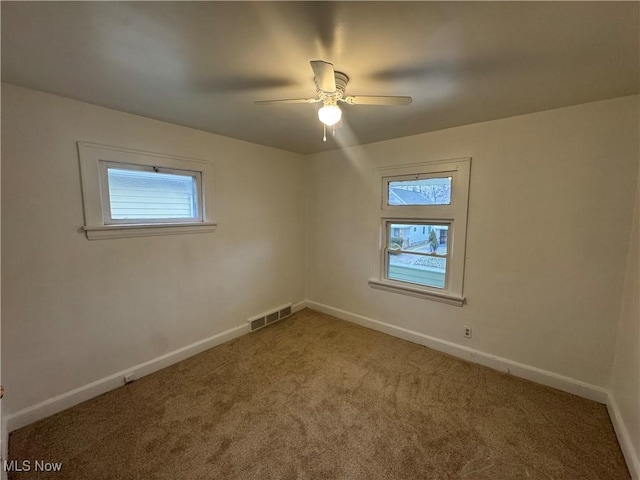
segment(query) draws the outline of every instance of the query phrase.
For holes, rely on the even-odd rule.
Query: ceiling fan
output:
[[[412,102],[412,98],[408,96],[379,96],[345,95],[346,87],[350,78],[345,74],[334,70],[333,64],[320,60],[314,60],[310,62],[314,75],[314,80],[316,87],[317,97],[292,99],[254,101],[258,105],[284,104],[317,103],[322,102],[323,106],[318,111],[318,117],[325,127],[324,141],[326,141],[326,126],[333,126],[335,131],[335,125],[341,120],[342,112],[337,102],[342,102],[352,105],[406,106]]]

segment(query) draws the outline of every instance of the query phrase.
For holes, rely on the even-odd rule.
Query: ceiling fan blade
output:
[[[274,100],[256,101],[253,103],[257,105],[280,104],[293,104],[312,103],[316,103],[321,101],[317,98],[299,98],[297,99],[288,99]]]
[[[192,83],[195,88],[205,93],[236,93],[247,92],[270,89],[270,88],[289,87],[297,85],[291,78],[261,75],[246,76],[240,75],[227,75],[229,76],[208,77],[195,79]]]
[[[312,60],[310,63],[315,75],[315,81],[320,89],[325,92],[331,93],[336,91],[335,74],[333,64],[320,60]]]
[[[412,102],[412,98],[408,96],[363,96],[360,95],[356,96],[347,96],[341,100],[344,102],[353,105],[379,105],[402,106],[407,106]]]

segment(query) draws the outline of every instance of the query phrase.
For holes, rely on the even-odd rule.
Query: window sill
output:
[[[90,226],[83,227],[89,240],[153,236],[180,234],[207,233],[215,231],[217,224],[208,222],[206,223],[180,224],[148,224],[126,225]]]
[[[378,280],[370,279],[369,284],[371,287],[376,289],[427,299],[452,305],[462,307],[465,302],[465,297],[443,292],[439,292],[406,286]]]

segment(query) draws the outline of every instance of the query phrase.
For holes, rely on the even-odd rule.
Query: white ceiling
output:
[[[2,2],[2,77],[4,81],[123,111],[296,152],[307,153],[372,142],[639,92],[639,3],[629,2]],[[410,95],[414,101],[409,107],[344,106],[343,126],[324,144],[316,104],[257,106],[252,101],[316,96],[309,60],[326,59],[350,77],[347,95]]]

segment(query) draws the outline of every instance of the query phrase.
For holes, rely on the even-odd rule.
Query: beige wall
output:
[[[635,456],[632,460],[635,464],[636,475],[640,478],[640,282],[639,278],[640,264],[639,250],[640,244],[639,231],[640,201],[640,182],[639,185],[633,217],[633,225],[627,261],[621,312],[613,368],[611,387],[611,395],[615,401],[622,424],[626,427],[630,442]],[[633,455],[626,452],[628,457]]]
[[[638,167],[638,97],[634,96],[456,128],[384,142],[313,155],[309,158],[308,253],[308,299],[313,301],[581,381],[604,388],[609,386],[616,334]],[[369,288],[367,281],[372,271],[374,242],[377,230],[373,192],[375,167],[472,156],[465,290],[468,303],[462,308]],[[465,324],[473,328],[473,339],[464,339],[462,334]]]
[[[300,156],[5,84],[2,88],[2,352],[3,382],[8,391],[3,403],[3,416],[242,324],[250,317],[286,303],[304,300],[304,213],[303,163]],[[76,141],[81,140],[212,161],[216,174],[214,198],[219,227],[216,233],[88,241],[81,229],[83,217]]]

